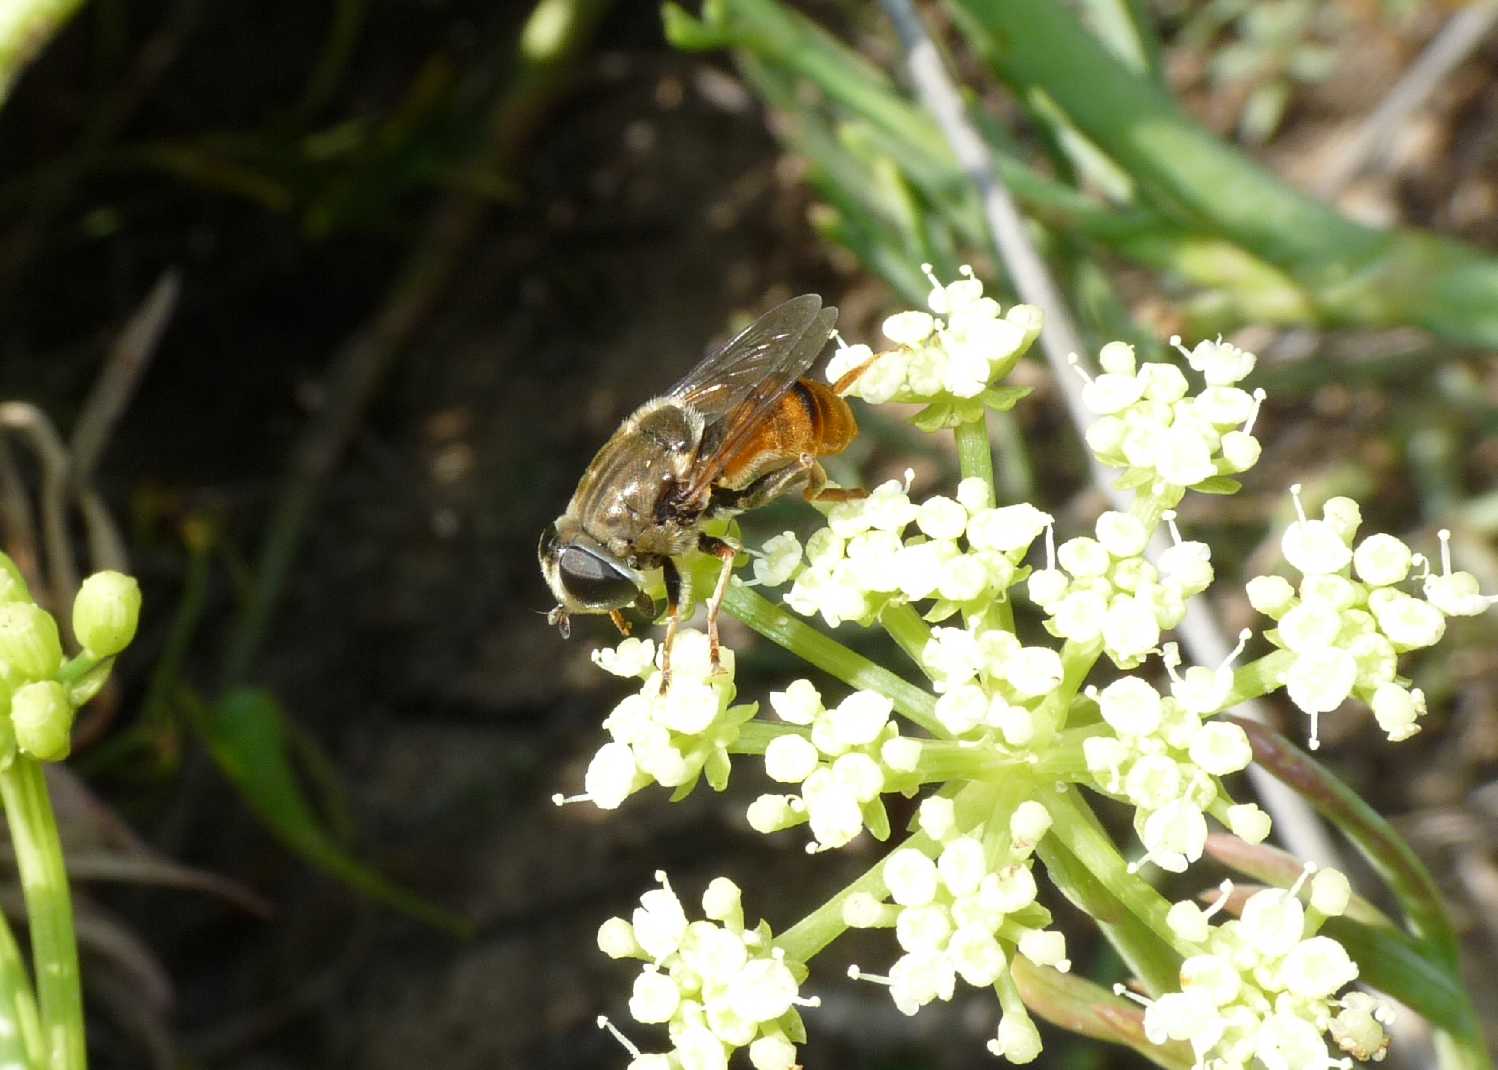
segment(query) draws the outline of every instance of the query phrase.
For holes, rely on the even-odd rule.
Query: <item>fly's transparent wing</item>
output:
[[[762,391],[766,382],[784,380],[785,388],[797,378],[806,367],[791,369],[788,365],[797,352],[797,343],[818,318],[822,300],[817,295],[805,294],[787,301],[766,313],[718,350],[705,357],[668,391],[667,396],[690,405],[705,417],[709,424],[735,410],[751,395]]]
[[[821,308],[820,298],[814,295],[803,295],[769,312],[730,344],[729,349],[766,321],[781,317],[797,320],[804,316],[806,321],[793,340],[783,338],[754,362],[758,377],[743,391],[736,391],[733,403],[716,417],[709,413],[701,448],[687,493],[693,496],[709,487],[752,438],[761,424],[788,390],[811,366],[833,332],[837,315],[836,307]],[[786,310],[798,305],[793,313]]]

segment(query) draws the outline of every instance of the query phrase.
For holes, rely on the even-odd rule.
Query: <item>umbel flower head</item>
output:
[[[1232,796],[1230,778],[1253,760],[1247,734],[1224,715],[1245,698],[1280,689],[1313,720],[1354,696],[1369,704],[1391,741],[1412,735],[1427,704],[1397,659],[1440,640],[1448,617],[1481,613],[1496,600],[1453,564],[1448,532],[1441,532],[1441,569],[1391,535],[1362,535],[1356,503],[1331,498],[1313,518],[1292,487],[1297,516],[1280,543],[1291,576],[1259,576],[1247,584],[1251,605],[1271,621],[1268,654],[1250,659],[1251,630],[1219,664],[1189,665],[1171,634],[1217,577],[1210,546],[1180,530],[1174,510],[1188,492],[1231,493],[1260,454],[1253,428],[1264,393],[1241,386],[1256,358],[1222,339],[1177,348],[1184,364],[1140,361],[1123,342],[1105,345],[1085,390],[1088,445],[1134,499],[1071,531],[1033,503],[998,501],[984,465],[974,465],[950,492],[912,497],[910,476],[873,486],[865,498],[821,506],[824,521],[804,537],[785,531],[762,545],[745,580],[731,581],[727,608],[826,673],[767,688],[766,703],[737,704],[732,651],[714,673],[704,636],[687,628],[675,639],[671,688],[661,692],[656,644],[637,638],[594,653],[600,668],[640,683],[602,722],[608,736],[586,771],[583,799],[609,810],[651,783],[684,795],[700,780],[723,789],[735,754],[762,759],[765,788],[748,808],[747,825],[765,835],[794,837],[814,855],[870,838],[897,841],[863,877],[778,936],[744,926],[737,887],[720,877],[703,900],[706,920],[690,922],[664,877],[631,918],[606,922],[599,943],[610,955],[642,961],[628,1006],[637,1023],[665,1026],[671,1050],[647,1055],[627,1040],[632,1070],[716,1070],[741,1048],[757,1070],[791,1070],[803,1039],[800,988],[814,955],[850,927],[889,930],[889,964],[853,975],[885,986],[901,1014],[954,998],[959,983],[994,989],[998,1003],[991,1052],[1015,1064],[1035,1061],[1042,1047],[1016,978],[1070,967],[1065,943],[1041,897],[1047,882],[1115,925],[1133,925],[1180,962],[1178,991],[1156,977],[1143,1022],[1150,1041],[1188,1043],[1201,1070],[1324,1070],[1383,1053],[1387,1011],[1363,993],[1342,993],[1360,970],[1320,923],[1345,911],[1350,889],[1340,873],[1308,870],[1294,887],[1237,896],[1239,917],[1217,922],[1229,894],[1204,910],[1186,901],[1167,908],[1140,871],[1151,866],[1180,874],[1202,857],[1213,822],[1254,844],[1271,834],[1269,814]],[[1002,313],[970,272],[952,284],[934,283],[926,307],[885,321],[891,351],[844,346],[828,377],[867,364],[851,391],[867,401],[925,401],[917,427],[956,428],[964,459],[984,434],[974,420],[1021,397],[1000,379],[1034,338],[1039,314],[1021,305]],[[881,667],[814,627],[885,629],[907,660]],[[1086,792],[1127,805],[1140,848],[1127,861],[1088,807]],[[922,797],[911,830],[894,827],[888,796]]]
[[[712,880],[701,899],[705,920],[690,921],[664,873],[656,873],[660,887],[644,894],[630,919],[615,917],[604,923],[598,933],[598,946],[613,959],[632,958],[643,961],[629,1001],[630,1016],[643,1025],[665,1025],[673,1046],[669,1053],[645,1054],[617,1032],[632,1057],[629,1070],[726,1070],[732,1052],[745,1048],[754,1070],[795,1070],[796,1044],[805,1040],[805,1031],[797,1007],[817,1005],[817,1000],[798,994],[807,969],[776,946],[766,922],[752,929],[745,928],[740,889],[724,876]]]
[[[1326,1070],[1352,1067],[1352,1059],[1330,1055],[1323,1035],[1330,1032],[1337,1046],[1361,1059],[1380,1058],[1388,1043],[1382,1028],[1390,1013],[1359,992],[1339,1000],[1335,994],[1358,977],[1358,968],[1338,942],[1316,933],[1325,919],[1344,913],[1351,895],[1347,879],[1338,871],[1307,866],[1292,888],[1258,890],[1242,903],[1239,917],[1214,926],[1210,922],[1232,895],[1231,882],[1224,882],[1221,897],[1205,912],[1188,900],[1174,904],[1168,921],[1177,938],[1193,949],[1180,967],[1181,990],[1145,1002],[1144,1027],[1151,1042],[1182,1041],[1189,1043],[1200,1067],[1256,1065],[1268,1070]],[[1298,897],[1309,878],[1309,908]]]

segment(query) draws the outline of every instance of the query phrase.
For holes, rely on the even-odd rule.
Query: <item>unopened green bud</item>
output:
[[[55,680],[43,680],[24,685],[15,692],[11,700],[11,718],[16,743],[22,751],[44,761],[58,761],[68,756],[74,710],[62,685]]]
[[[0,551],[0,603],[19,602],[28,602],[32,601],[27,585],[19,569],[8,555]]]
[[[12,602],[0,606],[0,660],[6,661],[22,677],[28,680],[44,679],[55,675],[62,663],[62,650],[56,623],[50,614],[33,603]]]
[[[73,605],[73,630],[79,642],[93,654],[107,657],[118,653],[128,645],[136,632],[141,602],[140,587],[134,578],[112,570],[93,573],[82,582]]]

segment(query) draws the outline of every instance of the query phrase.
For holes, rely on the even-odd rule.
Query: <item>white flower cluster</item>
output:
[[[1185,615],[1185,600],[1207,589],[1214,576],[1208,545],[1199,541],[1182,541],[1172,513],[1166,513],[1174,543],[1153,563],[1143,556],[1151,534],[1142,521],[1130,513],[1108,511],[1100,515],[1095,526],[1095,537],[1081,536],[1067,540],[1053,550],[1048,539],[1046,567],[1033,572],[1027,586],[1031,598],[1049,615],[1044,624],[1053,635],[1081,643],[1101,639],[1105,652],[1120,669],[1134,668],[1158,647],[1161,631],[1176,627]]]
[[[1033,709],[1062,682],[1063,668],[1060,656],[1050,647],[1024,645],[1011,631],[983,625],[976,616],[964,627],[935,627],[920,656],[939,696],[935,708],[936,717],[951,734],[971,742],[996,740],[1009,748],[1021,748],[1030,743],[1035,731]]]
[[[1136,363],[1133,348],[1122,341],[1105,344],[1098,357],[1104,372],[1088,381],[1082,400],[1099,417],[1085,431],[1089,446],[1105,465],[1126,469],[1119,487],[1192,487],[1218,476],[1229,476],[1254,466],[1261,448],[1251,432],[1263,395],[1261,390],[1251,394],[1235,385],[1253,370],[1256,356],[1221,340],[1200,342],[1188,352],[1172,337],[1194,371],[1201,373],[1207,385],[1199,394],[1188,396],[1190,387],[1184,374],[1175,365],[1161,362]]]
[[[676,635],[672,647],[670,687],[662,692],[658,650],[653,640],[628,638],[615,647],[593,651],[594,663],[615,675],[642,679],[641,688],[618,703],[602,724],[611,738],[592,758],[585,775],[585,793],[572,797],[554,796],[556,804],[588,800],[602,809],[616,809],[630,794],[654,782],[676,790],[677,797],[687,794],[703,774],[715,790],[722,790],[729,777],[728,749],[738,738],[741,725],[755,715],[758,704],[734,705],[734,652],[722,647],[719,669],[712,669],[707,635],[686,628]]]
[[[992,986],[1006,975],[1010,958],[1017,953],[1037,964],[1069,970],[1063,933],[1046,928],[1051,915],[1036,902],[1037,887],[1030,867],[1034,846],[1050,827],[1051,819],[1043,804],[1028,799],[1011,811],[1005,836],[983,831],[960,832],[954,802],[938,795],[921,803],[918,826],[939,848],[931,853],[905,846],[891,853],[881,870],[889,901],[865,892],[852,894],[843,902],[844,921],[852,927],[892,927],[902,952],[886,976],[873,975],[853,966],[850,976],[887,985],[897,1009],[910,1016],[934,1000],[951,1000],[957,977],[976,987]],[[1040,1037],[1024,1015],[1006,1015],[989,1050],[1014,1062],[1029,1062],[1040,1052]]]
[[[890,790],[912,795],[920,783],[912,774],[921,755],[920,741],[899,735],[898,727],[890,718],[894,706],[889,698],[871,691],[855,691],[830,710],[824,706],[820,695],[809,680],[801,679],[770,695],[770,704],[783,722],[809,729],[805,734],[789,733],[775,737],[765,750],[766,774],[776,782],[800,785],[800,795],[763,794],[748,809],[748,821],[757,831],[767,834],[809,822],[814,841],[807,849],[812,852],[845,846],[866,827],[881,841],[889,836],[889,820],[879,795]]]
[[[1313,868],[1308,867],[1290,889],[1269,888],[1252,894],[1243,904],[1240,917],[1215,926],[1209,920],[1229,899],[1231,884],[1207,911],[1186,900],[1173,905],[1167,923],[1182,941],[1199,949],[1182,963],[1181,990],[1146,1002],[1145,1031],[1151,1042],[1184,1041],[1191,1045],[1199,1067],[1232,1070],[1254,1066],[1269,1070],[1323,1070],[1352,1067],[1351,1059],[1330,1056],[1323,1035],[1329,1031],[1340,1048],[1359,1059],[1381,1058],[1387,1044],[1382,1025],[1390,1016],[1369,997],[1354,992],[1339,1001],[1334,994],[1358,977],[1358,968],[1337,941],[1315,934],[1326,918],[1344,913],[1351,893],[1347,879],[1336,870],[1320,870],[1311,881],[1309,910],[1298,897]]]
[[[1419,731],[1418,719],[1426,713],[1424,694],[1396,673],[1399,654],[1433,645],[1443,637],[1448,616],[1479,615],[1495,600],[1480,594],[1472,573],[1451,571],[1448,531],[1441,531],[1443,571],[1431,574],[1427,561],[1394,536],[1374,533],[1353,545],[1362,518],[1357,504],[1349,498],[1333,498],[1324,503],[1322,519],[1307,519],[1297,485],[1290,488],[1299,519],[1288,527],[1280,543],[1285,560],[1302,575],[1298,588],[1280,576],[1259,576],[1248,582],[1247,593],[1253,607],[1278,622],[1266,635],[1275,645],[1294,654],[1283,680],[1291,701],[1311,717],[1310,747],[1318,747],[1317,719],[1353,695],[1367,703],[1391,741],[1403,740]],[[1415,567],[1425,567],[1420,597],[1399,589]]]
[[[1253,756],[1247,735],[1237,724],[1202,719],[1220,708],[1233,679],[1229,663],[1214,671],[1195,668],[1178,677],[1171,659],[1172,695],[1163,698],[1149,682],[1135,676],[1124,676],[1101,690],[1088,689],[1112,734],[1087,737],[1082,750],[1097,790],[1125,799],[1135,807],[1134,827],[1146,849],[1144,860],[1171,872],[1181,872],[1202,856],[1208,832],[1205,816],[1209,811],[1241,838],[1257,844],[1268,836],[1269,815],[1253,804],[1233,805],[1217,779],[1247,767]]]
[[[983,412],[983,396],[990,384],[1007,373],[1039,334],[1042,314],[1034,305],[1015,305],[1003,316],[998,302],[983,295],[983,285],[966,265],[959,281],[944,285],[932,274],[930,265],[922,265],[933,286],[927,300],[929,311],[905,311],[885,319],[882,332],[897,348],[879,354],[877,360],[868,345],[841,346],[826,369],[829,381],[836,382],[851,370],[867,365],[847,392],[868,402],[971,402],[959,406],[965,419],[974,419]],[[991,399],[1006,409],[1013,400]]]
[[[987,485],[980,479],[963,479],[955,497],[933,496],[918,504],[911,501],[905,485],[893,480],[876,487],[865,499],[834,504],[827,514],[827,525],[806,540],[804,565],[784,566],[790,554],[783,542],[777,546],[778,577],[795,576],[785,603],[802,615],[820,614],[831,627],[847,619],[869,625],[885,605],[933,600],[927,620],[941,620],[965,608],[982,608],[1015,582],[1018,564],[1037,535],[1050,523],[1051,518],[1028,504],[993,508]],[[904,534],[913,523],[917,531]]]
[[[663,873],[655,874],[661,886],[644,894],[629,920],[615,916],[599,927],[598,945],[610,958],[638,958],[646,963],[635,980],[629,1004],[630,1015],[641,1024],[666,1025],[673,1048],[671,1052],[645,1054],[615,1031],[632,1056],[628,1070],[726,1070],[732,1052],[746,1047],[754,1070],[793,1070],[797,1065],[795,1044],[804,1042],[805,1031],[796,1006],[816,1006],[817,1000],[800,997],[798,987],[807,974],[804,965],[787,960],[782,950],[772,943],[770,929],[763,920],[757,928],[745,929],[740,889],[725,877],[713,879],[701,899],[706,920],[690,921]]]

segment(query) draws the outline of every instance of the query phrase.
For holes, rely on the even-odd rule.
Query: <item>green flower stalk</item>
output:
[[[73,607],[74,628],[86,650],[65,663],[56,620],[31,600],[14,562],[0,553],[0,791],[26,905],[36,990],[7,952],[15,946],[8,931],[0,933],[0,978],[4,981],[5,1001],[0,1016],[14,1019],[26,1059],[13,1064],[40,1070],[83,1070],[87,1057],[79,966],[70,892],[56,823],[41,764],[66,758],[77,708],[103,686],[114,658],[133,638],[141,599],[135,579],[111,572],[94,574],[84,582]]]
[[[684,628],[674,640],[671,686],[662,694],[657,644],[639,637],[593,653],[599,667],[640,684],[602,722],[609,737],[588,767],[581,800],[609,810],[654,783],[682,797],[701,780],[722,791],[737,757],[752,756],[769,783],[745,814],[758,833],[800,836],[810,854],[840,849],[864,836],[899,842],[866,875],[777,937],[766,923],[746,929],[737,886],[719,877],[702,903],[707,920],[691,921],[663,874],[631,918],[607,921],[598,942],[609,955],[641,962],[628,1008],[637,1023],[665,1026],[671,1048],[647,1053],[613,1026],[637,1070],[720,1070],[742,1048],[755,1070],[791,1070],[817,1000],[801,994],[817,953],[849,927],[889,930],[891,956],[851,975],[887,987],[896,1011],[909,1015],[967,985],[994,989],[997,1006],[990,1052],[1016,1064],[1038,1059],[1042,1043],[1012,969],[1068,972],[1066,942],[1041,899],[1037,867],[1095,920],[1138,976],[1138,1023],[1120,1042],[1171,1046],[1211,1070],[1328,1070],[1383,1053],[1389,1010],[1375,998],[1345,991],[1360,967],[1321,924],[1346,912],[1351,888],[1339,872],[1307,868],[1292,887],[1239,896],[1228,886],[1207,909],[1162,897],[1141,871],[1185,872],[1202,858],[1213,821],[1253,845],[1271,834],[1269,815],[1233,795],[1227,780],[1254,760],[1248,734],[1223,715],[1244,699],[1281,689],[1308,716],[1313,747],[1318,718],[1355,696],[1394,741],[1418,732],[1425,699],[1398,670],[1399,655],[1439,641],[1447,617],[1480,613],[1495,600],[1452,566],[1444,535],[1440,568],[1385,534],[1359,539],[1356,504],[1335,498],[1313,519],[1301,506],[1281,545],[1294,577],[1257,577],[1248,588],[1275,651],[1240,665],[1252,631],[1220,665],[1186,666],[1170,633],[1216,579],[1210,546],[1181,532],[1174,510],[1188,492],[1227,493],[1260,456],[1253,428],[1264,392],[1243,388],[1256,357],[1221,340],[1179,349],[1183,364],[1138,361],[1128,344],[1107,344],[1084,391],[1090,449],[1136,496],[1129,510],[1103,512],[1089,529],[1062,539],[1056,519],[1029,503],[998,503],[983,413],[1020,399],[1000,381],[1037,335],[1038,313],[1025,305],[1003,311],[969,269],[954,283],[934,279],[926,306],[885,320],[886,349],[844,345],[829,364],[829,380],[873,359],[851,392],[869,402],[921,402],[918,427],[955,430],[963,477],[952,492],[915,500],[900,480],[824,508],[824,524],[803,541],[790,532],[773,538],[725,600],[728,610],[852,690],[836,696],[811,677],[790,680],[758,702],[738,702],[732,651],[714,669],[704,634]],[[851,652],[810,622],[884,627],[925,676],[923,688]],[[1120,801],[1133,812],[1132,862],[1092,813],[1087,794]],[[914,831],[899,838],[884,804],[889,794],[920,798]],[[1041,625],[1017,628],[1013,601],[1025,599]],[[783,608],[748,588],[780,593]]]

